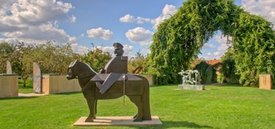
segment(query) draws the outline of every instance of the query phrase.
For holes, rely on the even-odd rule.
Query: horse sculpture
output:
[[[138,75],[133,75],[141,79],[137,80],[117,81],[103,94],[101,94],[96,86],[96,82],[91,81],[92,78],[98,74],[90,67],[90,66],[85,63],[84,63],[77,60],[70,64],[67,74],[67,79],[73,79],[77,78],[82,89],[83,94],[87,102],[89,109],[90,113],[86,120],[84,121],[89,122],[93,122],[93,121],[96,117],[97,104],[97,100],[102,99],[111,99],[118,98],[124,95],[128,96],[131,101],[132,102],[137,106],[138,112],[133,118],[135,120],[133,121],[151,120],[150,106],[149,97],[149,84],[147,79],[143,77]]]

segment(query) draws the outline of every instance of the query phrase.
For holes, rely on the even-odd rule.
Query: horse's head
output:
[[[76,72],[76,66],[79,61],[77,60],[71,63],[70,64],[67,70],[67,79],[69,80],[78,78],[77,77],[77,72],[76,74],[77,70]]]
[[[77,60],[73,62],[69,65],[69,66],[67,70],[67,78],[68,80],[75,79],[80,79],[80,78],[82,79],[87,77],[94,76],[96,73],[88,64],[81,62]]]

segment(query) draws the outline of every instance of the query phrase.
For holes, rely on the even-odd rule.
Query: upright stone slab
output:
[[[8,60],[6,63],[6,74],[12,74],[12,69],[11,64]]]
[[[37,63],[33,63],[33,89],[34,93],[42,93],[42,75],[39,65]]]

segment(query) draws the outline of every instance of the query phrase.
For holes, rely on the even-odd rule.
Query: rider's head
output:
[[[123,49],[123,45],[117,42],[113,44],[114,50],[115,48],[114,54],[117,56],[122,56],[124,52]]]

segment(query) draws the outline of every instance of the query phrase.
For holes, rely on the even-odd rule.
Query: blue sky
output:
[[[148,1],[144,0],[138,0],[134,1],[126,0],[46,0],[42,1],[34,0],[0,0],[0,41],[7,41],[11,42],[20,41],[24,41],[28,43],[43,43],[50,40],[58,43],[71,43],[75,52],[84,53],[92,49],[92,44],[96,47],[112,53],[113,49],[111,45],[115,42],[119,42],[125,45],[125,55],[134,56],[137,51],[140,51],[144,54],[148,53],[151,42],[152,34],[156,31],[156,27],[162,20],[167,18],[175,13],[176,9],[180,7],[184,1],[182,0],[152,0]],[[241,6],[246,10],[254,14],[260,15],[275,24],[275,0],[238,0],[234,2]],[[227,46],[225,43],[227,37],[223,37],[219,31],[217,34],[205,44],[201,51],[203,53],[199,56],[206,59],[219,59],[226,50]]]

